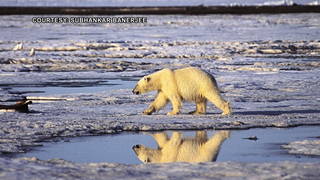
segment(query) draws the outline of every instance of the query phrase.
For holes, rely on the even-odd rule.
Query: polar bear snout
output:
[[[139,91],[137,86],[135,86],[135,87],[132,91],[133,94],[139,95],[140,93],[140,91]]]
[[[135,145],[131,148],[134,150],[134,149],[138,149],[142,146],[138,144],[139,145]]]
[[[133,89],[132,92],[134,94],[139,95],[140,93],[140,91]]]

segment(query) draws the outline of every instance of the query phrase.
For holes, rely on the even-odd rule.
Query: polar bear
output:
[[[231,110],[229,102],[225,101],[222,97],[214,77],[208,73],[204,71],[194,67],[188,67],[184,68],[175,70],[168,69],[166,68],[146,76],[140,79],[135,87],[132,91],[135,94],[139,94],[148,92],[153,91],[158,91],[157,95],[155,99],[150,105],[143,113],[144,114],[149,115],[159,110],[166,105],[169,100],[172,104],[173,111],[166,113],[169,115],[174,115],[179,114],[182,105],[182,101],[190,101],[196,103],[196,110],[189,113],[193,114],[206,114],[206,104],[208,100],[221,110],[223,111],[222,115],[227,115],[231,114]]]
[[[197,131],[195,138],[182,138],[182,134],[175,131],[170,139],[168,139],[168,136],[165,132],[161,133],[151,134],[156,141],[158,145],[158,149],[153,149],[146,147],[142,145],[136,145],[132,147],[139,160],[145,163],[157,163],[180,162],[204,162],[215,161],[218,155],[220,148],[223,143],[230,135],[230,131],[219,131],[216,133],[208,140],[206,131]]]

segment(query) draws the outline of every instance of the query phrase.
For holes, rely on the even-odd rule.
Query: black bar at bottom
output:
[[[13,6],[3,7],[5,6],[0,7],[0,15],[59,15],[57,14],[66,15],[124,15],[135,14],[154,15],[177,14],[187,14],[191,15],[212,14],[268,14],[291,13],[320,13],[320,5],[293,5],[291,6],[178,6],[168,7],[164,6],[154,7],[11,7]]]

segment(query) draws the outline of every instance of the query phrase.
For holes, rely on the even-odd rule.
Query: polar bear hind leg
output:
[[[205,93],[205,97],[219,109],[224,112],[221,114],[224,115],[229,115],[231,114],[231,110],[229,102],[225,101],[221,96],[219,92],[209,91]]]

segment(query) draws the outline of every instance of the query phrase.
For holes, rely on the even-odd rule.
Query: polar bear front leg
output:
[[[176,115],[180,113],[181,105],[181,101],[179,97],[175,96],[171,97],[169,100],[171,101],[173,110],[172,111],[167,113],[167,115]]]
[[[154,111],[155,113],[155,109],[151,104],[147,109],[143,111],[143,114],[146,115],[151,115]]]
[[[175,131],[172,133],[172,135],[169,141],[169,142],[171,146],[179,146],[181,144],[182,140],[182,133]]]
[[[154,139],[157,143],[159,148],[163,148],[165,144],[169,141],[167,133],[161,132],[163,133],[157,133],[151,134]]]
[[[159,91],[155,99],[143,113],[143,114],[147,115],[151,115],[154,112],[158,111],[166,105],[168,101],[167,97],[165,96],[163,92]]]
[[[216,107],[222,111],[223,111],[222,115],[230,115],[232,110],[231,111],[230,103],[226,101],[221,97],[220,92],[216,91],[217,92],[213,91],[208,91],[205,96],[208,100],[212,102]]]

